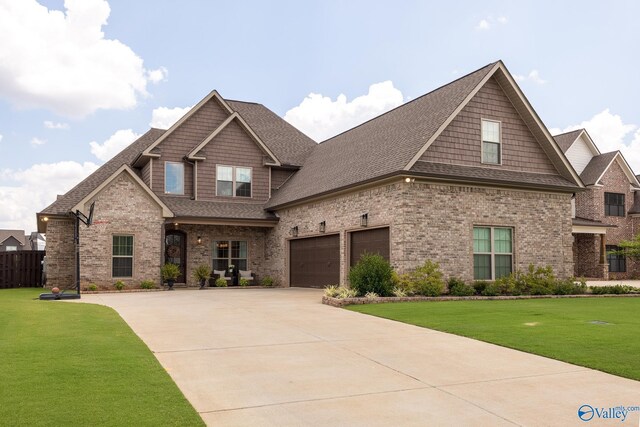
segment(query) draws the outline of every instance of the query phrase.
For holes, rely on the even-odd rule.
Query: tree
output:
[[[640,233],[631,240],[627,241],[621,241],[617,246],[621,249],[614,251],[610,251],[609,254],[622,255],[635,259],[640,260]]]

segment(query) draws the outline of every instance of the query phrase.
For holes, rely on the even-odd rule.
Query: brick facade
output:
[[[129,287],[138,287],[142,280],[154,280],[156,284],[160,284],[160,274],[162,247],[162,228],[164,224],[161,208],[128,174],[122,173],[100,192],[94,199],[89,201],[85,208],[86,212],[91,202],[95,201],[94,222],[89,228],[81,224],[80,234],[81,256],[81,287],[85,288],[89,283],[94,283],[101,288],[113,289],[113,284],[120,279]],[[134,239],[133,275],[129,278],[112,278],[112,253],[113,235],[132,235]]]
[[[47,286],[51,288],[58,287],[61,289],[70,289],[75,287],[75,254],[74,231],[74,222],[72,218],[66,219],[50,218],[47,224],[47,233],[46,231],[47,243],[46,251],[47,259]]]
[[[359,220],[361,214],[367,212],[369,216],[369,227],[390,226],[390,260],[393,267],[401,273],[411,270],[428,259],[439,262],[446,277],[457,276],[465,280],[473,280],[473,225],[485,225],[514,227],[514,269],[525,269],[530,264],[541,266],[551,265],[558,276],[567,277],[573,275],[573,238],[571,234],[571,198],[570,194],[546,193],[454,185],[423,183],[409,183],[399,180],[392,183],[278,211],[280,222],[267,236],[265,265],[281,283],[287,284],[288,268],[287,243],[291,227],[298,226],[298,237],[317,236],[319,222],[326,221],[326,233],[340,232],[340,275],[342,283],[346,282],[348,271],[348,232],[360,229]]]
[[[606,238],[606,245],[616,245],[623,240],[630,240],[640,232],[638,228],[638,219],[626,214],[633,207],[635,195],[623,170],[616,159],[609,167],[600,181],[601,186],[590,186],[586,191],[576,194],[576,216],[615,226],[607,229]],[[576,239],[576,260],[575,272],[576,276],[595,277],[604,277],[599,264],[599,236],[590,239],[579,235]],[[605,215],[605,192],[625,194],[625,213],[624,217]],[[608,275],[609,279],[626,279],[640,276],[640,263],[630,259],[626,259],[627,269],[626,273],[615,273],[611,271]],[[595,244],[597,248],[591,248]]]

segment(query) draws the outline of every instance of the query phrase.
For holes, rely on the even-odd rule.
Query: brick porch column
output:
[[[606,234],[600,234],[600,258],[599,263],[600,265],[600,269],[602,273],[602,278],[607,281],[609,278],[608,262],[606,260]]]

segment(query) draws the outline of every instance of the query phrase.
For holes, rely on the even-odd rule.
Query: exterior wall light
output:
[[[405,179],[406,184],[407,183],[413,183],[415,182],[415,178],[407,177]]]
[[[298,235],[298,226],[295,226],[290,229],[290,233],[293,237],[297,237]]]
[[[321,221],[319,224],[319,231],[320,233],[324,233],[326,230],[326,221]]]
[[[363,227],[367,227],[368,225],[368,213],[365,213],[361,215],[360,220],[360,225]]]
[[[203,237],[199,236],[197,238],[197,244],[200,245],[202,244],[202,238]]]
[[[46,222],[48,222],[49,218],[46,216],[42,218],[41,221]]]

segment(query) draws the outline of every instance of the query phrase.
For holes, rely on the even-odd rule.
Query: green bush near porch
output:
[[[0,289],[0,359],[6,362],[0,374],[0,424],[37,426],[108,425],[162,426],[204,425],[200,417],[150,351],[115,311],[107,307],[96,305],[36,300],[42,289]]]

